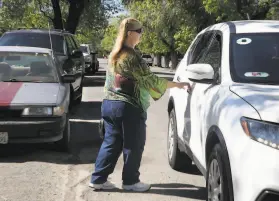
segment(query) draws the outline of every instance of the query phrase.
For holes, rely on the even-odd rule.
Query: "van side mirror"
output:
[[[75,58],[78,58],[83,56],[83,54],[81,50],[77,49],[78,50],[73,50],[71,56]]]

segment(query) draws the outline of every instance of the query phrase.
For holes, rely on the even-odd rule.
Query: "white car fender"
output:
[[[237,192],[236,175],[240,166],[232,166],[232,164],[240,164],[238,160],[243,153],[235,150],[245,150],[244,145],[245,147],[246,142],[250,139],[244,132],[240,122],[240,118],[245,115],[246,117],[256,119],[260,119],[260,117],[255,109],[244,100],[240,97],[230,91],[228,86],[223,86],[213,98],[215,100],[207,100],[212,102],[206,111],[206,122],[204,130],[206,131],[205,135],[205,139],[207,139],[208,135],[208,131],[215,125],[220,131],[224,140],[226,146],[231,167],[232,178],[234,186],[234,192]],[[206,140],[203,140],[203,150],[206,154]],[[204,154],[204,159],[203,163],[206,168],[206,159]]]

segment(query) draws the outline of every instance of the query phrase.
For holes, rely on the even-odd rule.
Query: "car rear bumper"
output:
[[[8,143],[37,143],[54,142],[59,140],[63,138],[63,132],[67,119],[65,114],[63,117],[47,118],[29,118],[7,119],[0,119],[0,132],[8,132]]]
[[[279,150],[270,147],[248,138],[245,140],[241,140],[241,145],[238,145],[235,150],[236,150],[234,157],[234,162],[231,163],[232,169],[235,196],[235,200],[242,201],[269,201],[271,197],[276,199],[272,200],[279,200],[279,161],[277,160],[279,157]]]

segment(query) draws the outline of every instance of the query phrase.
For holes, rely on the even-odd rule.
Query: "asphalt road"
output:
[[[100,108],[103,95],[103,88],[105,76],[106,60],[100,60],[101,69],[96,75],[85,77],[83,92],[83,99],[81,105],[75,108],[71,115],[71,146],[72,150],[69,154],[56,152],[51,145],[9,145],[0,147],[0,201],[111,201],[162,201],[169,200],[173,201],[196,200],[206,200],[205,180],[194,166],[190,173],[183,173],[172,170],[168,165],[167,156],[167,130],[168,118],[166,109],[168,98],[168,91],[158,102],[153,102],[148,112],[147,131],[147,141],[140,171],[141,173],[141,180],[152,184],[152,189],[147,193],[137,193],[125,192],[120,189],[115,190],[111,192],[96,192],[89,188],[88,185],[98,150],[101,142],[98,137],[98,121],[100,118]],[[122,156],[121,156],[113,174],[108,178],[121,187]],[[155,68],[154,71],[160,76],[172,79],[173,73],[163,69]]]

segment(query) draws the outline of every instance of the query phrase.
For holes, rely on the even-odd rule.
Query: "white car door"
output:
[[[174,88],[172,89],[171,90],[171,94],[174,98],[176,116],[177,124],[177,129],[178,137],[182,140],[184,139],[183,134],[185,130],[185,113],[187,105],[188,95],[190,94],[184,89]],[[176,73],[174,77],[174,81],[177,82],[190,82],[186,76],[184,76],[187,67],[189,55],[190,55],[193,49],[194,49],[200,38],[201,37],[196,37],[189,48],[184,57],[179,64]]]
[[[192,90],[189,96],[188,95],[187,106],[185,112],[185,130],[183,134],[183,138],[185,143],[189,146],[193,154],[199,163],[205,167],[204,155],[204,151],[203,144],[205,136],[204,132],[208,132],[203,129],[207,123],[206,117],[208,116],[207,112],[210,105],[215,103],[210,102],[214,96],[217,92],[219,88],[218,82],[214,83],[208,82],[194,82],[192,85]],[[219,71],[221,63],[221,38],[213,31],[209,31],[204,33],[189,61],[189,64],[202,63],[210,64],[214,68],[216,80],[219,81]]]

